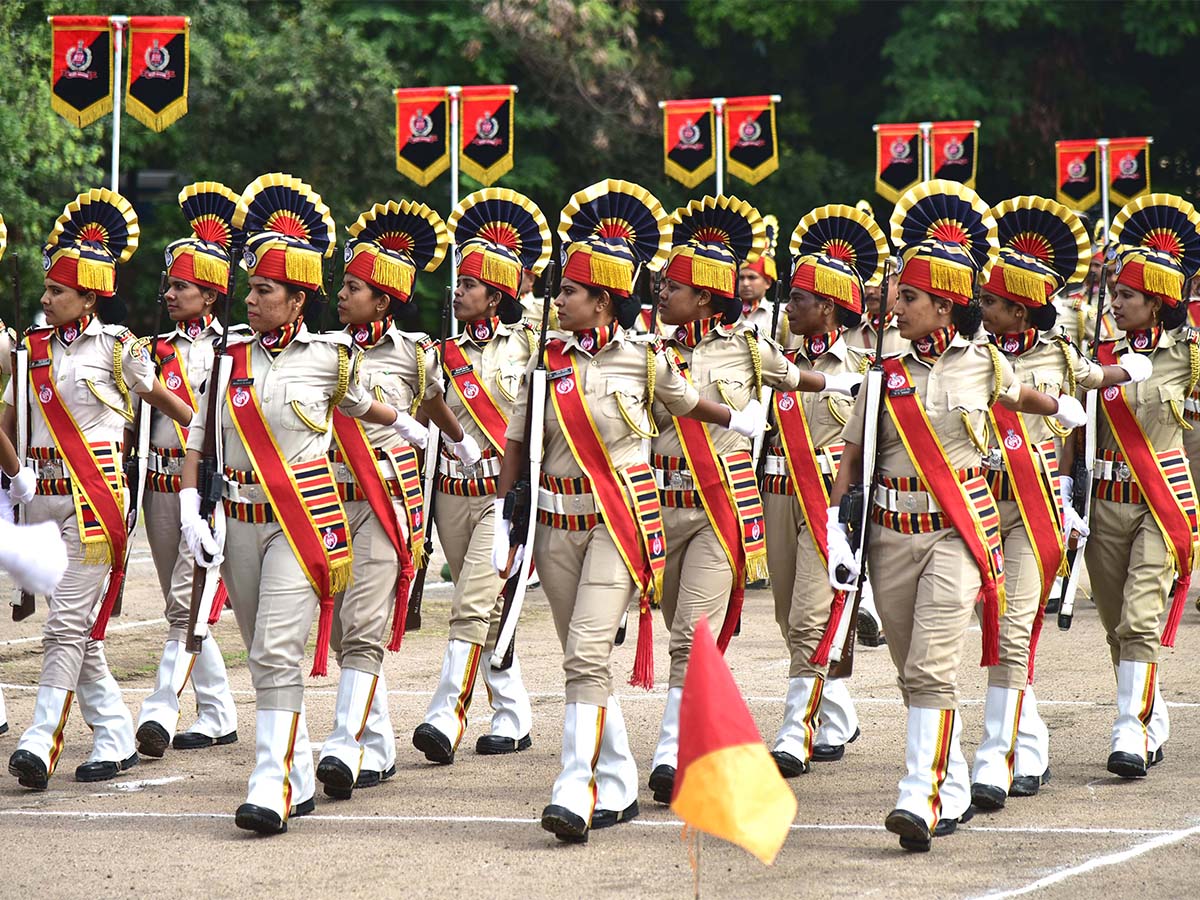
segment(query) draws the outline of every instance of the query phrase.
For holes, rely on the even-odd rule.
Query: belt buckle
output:
[[[172,457],[165,460],[165,474],[170,475],[181,475],[184,464],[184,458]]]
[[[591,512],[591,506],[594,502],[590,495],[580,494],[572,494],[570,495],[561,495],[563,499],[562,505],[565,515],[584,515]]]
[[[683,470],[671,470],[668,474],[668,480],[669,488],[673,490],[691,490],[691,482],[690,473]]]
[[[42,461],[38,471],[38,478],[45,480],[56,480],[66,478],[64,462],[57,459]]]
[[[914,492],[907,492],[903,498],[904,511],[909,513],[924,512],[924,508],[918,510],[918,498]],[[928,504],[921,503],[922,508]]]
[[[990,448],[987,453],[982,459],[982,465],[986,468],[993,470],[1000,470],[1003,466],[1003,459],[1002,454],[999,448]]]
[[[353,476],[346,462],[336,462],[334,466],[334,477],[336,482],[343,483],[350,483],[354,481]]]
[[[472,464],[468,465],[460,461],[459,466],[465,478],[473,480],[476,480],[482,477],[481,468],[482,458]]]
[[[1114,467],[1114,476],[1117,480],[1128,481],[1131,475],[1131,471],[1126,461],[1121,461]]]

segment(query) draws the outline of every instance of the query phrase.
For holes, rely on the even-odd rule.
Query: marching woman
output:
[[[182,425],[190,421],[191,411],[157,381],[146,346],[120,324],[125,312],[117,293],[116,263],[130,258],[138,242],[137,216],[126,199],[106,189],[92,189],[73,200],[59,217],[43,251],[45,287],[41,303],[48,327],[32,330],[24,337],[29,356],[28,394],[23,384],[15,399],[30,406],[29,464],[36,471],[36,494],[26,505],[26,522],[54,522],[68,548],[69,568],[51,597],[43,639],[43,662],[33,719],[9,761],[9,770],[23,786],[44,791],[64,749],[63,733],[73,696],[93,734],[93,749],[87,761],[75,770],[76,781],[107,781],[137,763],[132,719],[106,661],[103,643],[106,626],[124,579],[127,556],[125,489],[121,460],[126,427],[133,417],[133,394],[144,399]],[[15,384],[10,384],[2,428],[12,439],[16,418],[13,406]]]
[[[532,710],[514,650],[509,667],[497,670],[487,661],[498,639],[504,582],[491,564],[497,479],[505,446],[504,436],[528,360],[536,353],[538,335],[522,318],[516,295],[523,272],[541,272],[552,250],[548,225],[540,209],[527,198],[509,189],[487,188],[462,199],[449,218],[460,262],[452,312],[462,325],[461,334],[444,345],[442,367],[450,385],[447,401],[481,455],[472,466],[444,451],[438,460],[436,527],[455,585],[441,674],[424,719],[413,734],[413,743],[433,762],[451,764],[466,727],[477,672],[481,672],[492,709],[489,731],[478,738],[475,752],[488,755],[517,752],[531,747]]]
[[[657,489],[642,446],[651,433],[650,403],[660,401],[672,415],[685,415],[750,434],[761,427],[761,405],[752,399],[740,410],[700,398],[696,388],[670,368],[656,338],[629,333],[640,311],[633,289],[638,266],[661,267],[669,251],[666,215],[658,201],[641,186],[610,179],[576,193],[561,214],[559,234],[566,252],[560,290],[555,302],[562,328],[547,344],[544,362],[549,381],[542,434],[545,452],[537,493],[538,521],[533,555],[564,652],[566,703],[560,772],[542,816],[542,827],[566,842],[586,842],[589,828],[610,826],[637,816],[637,773],[620,707],[613,691],[610,653],[631,596],[638,596],[639,632],[633,683],[648,686],[653,683],[652,598],[660,598],[665,552]],[[496,496],[504,497],[515,484],[525,450],[526,402],[519,396],[509,426]],[[510,522],[503,518],[503,500],[497,498],[493,566],[502,573],[508,567]]]
[[[710,428],[692,418],[676,417],[665,404],[655,404],[651,446],[668,552],[663,580],[662,611],[669,635],[669,687],[649,782],[655,801],[670,804],[678,755],[680,701],[695,625],[704,615],[718,625],[718,648],[726,649],[740,617],[746,582],[767,577],[766,529],[749,440],[726,428]],[[802,373],[788,361],[779,345],[750,325],[738,324],[742,306],[734,290],[740,260],[754,261],[765,245],[763,222],[756,209],[735,197],[709,197],[677,210],[671,217],[674,245],[665,267],[659,302],[659,319],[673,330],[664,350],[670,368],[709,400],[740,409],[759,397],[763,385],[785,391],[849,390],[852,379],[839,379],[836,387],[820,374]]]
[[[783,723],[771,753],[786,778],[808,772],[810,760],[835,761],[844,755],[845,745],[859,737],[858,717],[844,679],[828,679],[830,649],[841,615],[849,615],[845,594],[832,591],[826,571],[824,530],[829,494],[843,449],[841,432],[855,401],[827,390],[823,393],[782,392],[773,396],[775,429],[768,440],[763,479],[767,548],[776,619],[789,650],[790,664]],[[881,282],[888,246],[882,230],[868,214],[844,205],[829,205],[813,210],[802,219],[790,239],[794,261],[786,310],[792,332],[801,338],[800,348],[787,354],[803,372],[817,372],[830,379],[859,380],[871,361],[865,352],[849,347],[844,337],[862,314],[864,282]]]
[[[1130,202],[1117,214],[1110,233],[1118,244],[1112,312],[1125,337],[1098,345],[1098,361],[1111,366],[1126,353],[1142,355],[1153,365],[1150,377],[1137,385],[1107,388],[1099,393],[1094,500],[1085,555],[1099,618],[1104,627],[1117,678],[1117,716],[1113,726],[1107,770],[1122,777],[1142,777],[1161,757],[1170,726],[1158,681],[1160,647],[1173,647],[1190,582],[1197,539],[1196,497],[1183,448],[1183,404],[1200,379],[1200,351],[1193,339],[1184,340],[1172,333],[1186,321],[1183,286],[1200,268],[1200,216],[1191,204],[1174,195],[1149,194]]]
[[[864,471],[862,445],[866,428],[878,427],[865,419],[867,391],[861,392],[844,431],[846,445],[827,513],[828,566],[834,589],[852,590],[859,569],[844,526],[838,520],[838,505],[853,485],[874,483],[873,496],[865,497],[871,519],[868,562],[902,697],[907,708],[906,776],[900,781],[898,802],[884,822],[905,850],[928,851],[932,836],[953,833],[961,817],[970,817],[968,771],[959,743],[957,678],[964,638],[975,602],[983,602],[984,665],[996,665],[1000,609],[1005,601],[998,513],[982,471],[987,411],[997,402],[1017,411],[1056,416],[1066,425],[1080,425],[1083,411],[1073,397],[1054,398],[1023,385],[995,347],[974,340],[981,318],[972,299],[973,284],[993,253],[996,229],[988,206],[964,184],[937,180],[919,184],[900,198],[892,217],[892,241],[903,250],[895,321],[910,347],[882,361],[883,387],[874,472]],[[839,577],[843,565],[853,578]]]
[[[395,773],[395,741],[381,665],[389,612],[395,607],[389,650],[399,649],[404,632],[415,555],[420,566],[425,543],[420,474],[416,448],[387,425],[358,422],[338,409],[333,414],[335,446],[331,454],[339,492],[347,513],[354,557],[350,586],[336,599],[332,639],[341,669],[333,730],[322,748],[316,774],[328,796],[347,800],[354,787],[374,787]],[[392,201],[371,207],[350,227],[338,307],[339,319],[361,355],[361,382],[374,399],[415,415],[419,409],[440,427],[450,448],[468,462],[478,458],[478,450],[444,402],[436,352],[427,334],[401,332],[394,323],[411,297],[416,270],[435,270],[446,254],[446,227],[438,214],[422,203]]]
[[[305,323],[319,316],[323,258],[333,247],[334,223],[318,194],[294,176],[274,173],[258,177],[240,196],[233,225],[248,235],[243,261],[249,276],[247,317],[254,336],[229,342],[229,381],[211,378],[209,390],[219,390],[218,421],[211,423],[204,403],[191,426],[180,495],[181,529],[194,556],[221,570],[245,644],[256,697],[256,761],[245,802],[234,817],[238,827],[264,833],[286,832],[289,814],[303,815],[314,809],[315,778],[303,703],[304,680],[301,665],[315,609],[321,607],[313,675],[324,675],[336,593],[346,587],[352,570],[351,537],[328,457],[335,409],[372,424],[392,426],[405,441],[421,443],[425,431],[409,414],[373,400],[359,380],[360,357],[347,334],[314,334]],[[207,428],[218,427],[217,446],[224,482],[224,499],[211,522],[200,517],[199,470]]]
[[[195,562],[180,532],[178,492],[188,429],[160,414],[151,417],[148,485],[144,502],[147,538],[166,604],[167,636],[157,673],[155,689],[142,703],[136,735],[139,754],[161,758],[169,745],[179,749],[195,749],[236,742],[236,707],[230,692],[224,662],[214,634],[207,634],[197,655],[188,654],[185,644]],[[156,338],[153,348],[162,386],[194,410],[214,367],[215,345],[224,327],[215,314],[216,305],[228,288],[232,223],[238,195],[222,184],[204,181],[183,188],[178,201],[194,233],[169,245],[164,252],[168,287],[162,299],[175,328]],[[180,697],[189,680],[195,693],[198,718],[184,733],[175,734],[180,714]]]
[[[989,668],[982,737],[972,769],[971,798],[976,807],[987,810],[1003,808],[1007,796],[1033,795],[1048,778],[1049,734],[1038,713],[1032,686],[1037,638],[1042,627],[1043,608],[1064,558],[1063,533],[1082,528],[1071,501],[1073,485],[1068,467],[1060,466],[1061,440],[1070,432],[1046,416],[1022,415],[998,405],[990,409],[989,447],[984,460],[986,476],[998,509],[1004,561],[1006,605],[1000,619],[998,664]],[[1046,393],[1075,395],[1077,388],[1092,389],[1149,377],[1150,364],[1135,354],[1122,355],[1118,366],[1101,368],[1082,357],[1069,340],[1054,333],[1057,313],[1053,300],[1058,291],[1086,274],[1091,244],[1076,214],[1061,204],[1041,197],[1025,196],[1009,199],[992,209],[1001,250],[980,293],[983,322],[992,344],[1002,353],[1022,383]]]

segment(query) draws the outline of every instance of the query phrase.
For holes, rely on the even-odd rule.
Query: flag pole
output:
[[[111,164],[111,190],[119,193],[120,153],[121,129],[122,66],[124,45],[124,30],[129,17],[117,15],[108,17],[114,28],[113,105],[113,118]]]
[[[716,189],[717,195],[722,195],[724,186],[724,158],[726,146],[724,136],[724,109],[726,102],[726,97],[713,97],[712,102],[714,109],[714,140],[716,183]]]
[[[922,136],[922,180],[927,181],[932,180],[932,163],[931,130],[934,123],[931,121],[919,122],[919,126]]]
[[[459,201],[459,169],[460,165],[459,128],[459,100],[462,88],[458,85],[451,85],[446,88],[449,98],[450,141],[450,214],[455,209]],[[452,249],[450,253],[450,291],[454,290],[457,282],[458,268],[457,255]],[[459,326],[457,318],[451,317],[451,336],[458,336]]]
[[[694,889],[694,900],[700,900],[701,892],[701,847],[703,835],[703,831],[699,829],[693,829],[696,843],[695,850]]]
[[[1107,242],[1110,218],[1109,195],[1110,179],[1108,150],[1109,138],[1100,138],[1097,142],[1100,153],[1101,199],[1101,215],[1104,226],[1105,242]]]

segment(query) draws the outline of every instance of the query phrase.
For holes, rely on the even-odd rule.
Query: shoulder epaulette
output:
[[[123,343],[126,343],[135,337],[128,327],[122,324],[102,324],[102,333],[114,337]]]

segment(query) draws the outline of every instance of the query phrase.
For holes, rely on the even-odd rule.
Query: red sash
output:
[[[186,368],[180,361],[176,347],[170,340],[162,339],[155,342],[155,353],[160,363],[159,380],[168,391],[185,403],[194,411],[197,407],[194,395],[187,377]],[[174,423],[182,447],[187,447],[188,428]]]
[[[1173,648],[1192,574],[1194,549],[1197,539],[1196,525],[1187,515],[1160,464],[1154,448],[1128,404],[1124,388],[1113,385],[1100,392],[1100,403],[1115,439],[1140,491],[1158,526],[1174,560],[1177,576],[1173,597],[1161,640],[1163,646]],[[1102,342],[1097,348],[1097,359],[1103,365],[1118,365],[1114,342]]]
[[[119,465],[103,465],[59,395],[52,376],[52,328],[31,333],[26,339],[30,359],[29,378],[55,445],[71,472],[71,491],[74,499],[80,539],[85,551],[85,560],[111,564],[111,575],[91,635],[93,640],[102,641],[125,576],[125,553],[128,539]]]
[[[653,649],[651,599],[657,604],[662,592],[662,579],[665,566],[665,543],[661,535],[651,536],[641,523],[660,515],[656,497],[639,499],[638,516],[633,510],[603,441],[598,434],[591,413],[583,399],[583,389],[573,357],[565,354],[562,340],[553,340],[546,347],[547,368],[550,373],[564,373],[552,381],[553,389],[549,391],[560,423],[573,457],[588,478],[603,521],[639,590],[639,632],[632,684],[649,688],[653,686]]]
[[[673,417],[673,423],[693,478],[694,487],[733,572],[733,587],[717,642],[718,649],[723,653],[734,633],[742,610],[747,572],[753,580],[767,577],[763,514],[761,500],[751,479],[754,497],[748,496],[745,484],[737,484],[737,498],[724,464],[746,454],[733,454],[719,459],[707,424],[691,418]],[[690,382],[690,370],[678,348],[672,348],[679,372]],[[743,518],[742,497],[749,515]]]
[[[981,665],[989,666],[998,664],[999,619],[1004,601],[1003,563],[999,553],[990,552],[979,515],[959,479],[929,421],[906,366],[899,357],[882,360],[886,386],[885,401],[889,413],[921,481],[933,496],[944,515],[959,534],[980,571],[981,586],[977,600],[983,601],[983,656]]]
[[[332,630],[334,595],[346,587],[351,573],[352,555],[348,542],[345,514],[334,488],[332,500],[337,514],[324,516],[321,522],[317,521],[297,483],[290,464],[284,457],[262,412],[251,375],[249,343],[237,343],[227,349],[233,363],[227,399],[227,408],[279,524],[290,544],[297,560],[319,598],[320,616],[312,676],[326,675],[328,645]]]
[[[810,535],[823,565],[827,563],[828,555],[826,521],[829,498],[824,476],[821,472],[801,399],[796,392],[776,392],[773,399],[775,418],[794,491],[809,528]],[[845,607],[846,591],[835,590],[829,616],[822,639],[809,660],[813,665],[824,666],[829,663],[829,656]]]
[[[398,555],[399,565],[391,639],[388,645],[390,651],[398,651],[405,631],[408,593],[414,570],[411,552],[405,539],[385,480],[378,466],[375,454],[360,423],[338,410],[333,411],[333,428],[335,440],[359,488],[365,496]]]
[[[486,436],[499,456],[503,455],[508,418],[501,410],[492,396],[480,380],[469,359],[457,341],[447,340],[443,346],[443,368],[449,377],[457,394],[470,415]]]

